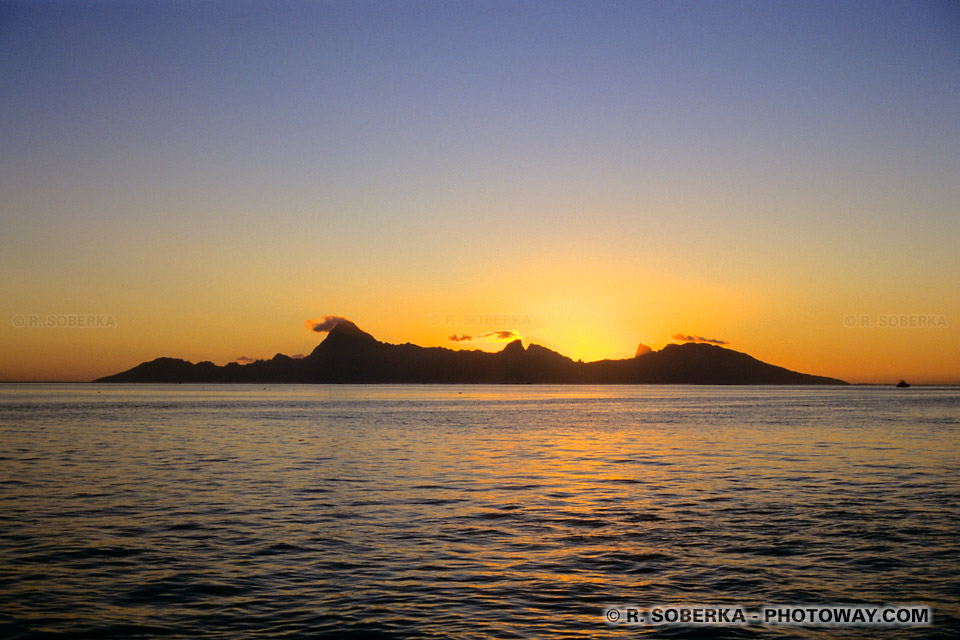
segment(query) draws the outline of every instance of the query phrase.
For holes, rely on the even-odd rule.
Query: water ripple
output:
[[[241,387],[12,387],[0,391],[0,636],[7,638],[585,638],[639,636],[663,638],[952,638],[960,636],[960,476],[956,390],[893,395],[880,389],[477,388],[461,395],[457,387],[299,387],[269,390]],[[907,629],[786,627],[670,627],[619,629],[605,625],[601,612],[612,604],[706,604],[719,602],[749,606],[804,603],[922,603],[934,607],[934,625]]]

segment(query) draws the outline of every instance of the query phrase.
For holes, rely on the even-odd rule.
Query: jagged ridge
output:
[[[536,344],[524,348],[520,340],[510,342],[501,352],[457,351],[440,347],[422,347],[407,343],[398,345],[380,342],[350,321],[341,321],[306,358],[295,359],[279,354],[268,360],[242,365],[234,362],[221,367],[209,362],[191,363],[180,359],[162,358],[143,363],[125,372],[101,378],[96,382],[193,382],[226,383],[234,382],[267,383],[291,382],[304,383],[551,383],[596,384],[777,384],[783,385],[847,384],[837,379],[800,373],[762,362],[746,354],[708,344],[669,345],[659,351],[643,353],[634,358],[583,363]]]

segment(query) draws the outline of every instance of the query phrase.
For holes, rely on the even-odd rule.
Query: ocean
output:
[[[0,384],[0,637],[6,638],[758,638],[960,638],[960,388],[849,387],[184,385]],[[764,607],[909,607],[931,614],[927,624],[840,626],[821,621],[762,620]],[[749,616],[744,624],[651,621],[652,613],[739,609]]]

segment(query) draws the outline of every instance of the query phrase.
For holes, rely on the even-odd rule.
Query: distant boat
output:
[[[905,380],[900,380],[896,387],[901,388],[906,388],[910,387],[910,383],[909,385]]]

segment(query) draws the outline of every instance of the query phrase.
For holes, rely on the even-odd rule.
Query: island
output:
[[[297,359],[278,353],[272,359],[243,364],[234,362],[221,366],[208,362],[193,363],[180,359],[162,357],[95,381],[113,383],[414,383],[485,384],[682,384],[705,385],[846,385],[842,380],[797,372],[762,362],[746,354],[711,344],[698,343],[670,344],[659,350],[639,349],[633,358],[587,362],[575,361],[550,349],[534,344],[524,347],[520,339],[510,342],[501,351],[493,353],[476,350],[462,350],[380,342],[347,319],[330,329],[325,339],[307,356]]]

